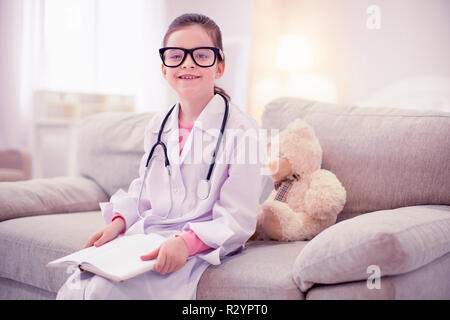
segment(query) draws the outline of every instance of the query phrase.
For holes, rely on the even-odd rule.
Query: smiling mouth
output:
[[[189,80],[187,81],[191,80],[194,80],[200,78],[199,76],[182,76],[178,77],[179,79],[184,80]]]

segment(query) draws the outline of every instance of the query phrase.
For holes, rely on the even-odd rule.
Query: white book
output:
[[[46,267],[67,267],[73,265],[77,266],[82,270],[88,271],[118,282],[122,282],[146,272],[152,270],[157,261],[156,259],[145,261],[141,260],[141,256],[147,254],[156,249],[168,239],[158,234],[152,233],[148,234],[137,234],[119,237],[98,247],[92,246],[55,260],[48,263]]]

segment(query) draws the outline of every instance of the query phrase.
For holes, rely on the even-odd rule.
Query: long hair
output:
[[[211,38],[214,45],[223,51],[222,37],[220,29],[218,25],[210,18],[206,16],[201,14],[192,13],[188,13],[180,16],[173,20],[169,26],[167,31],[163,39],[163,47],[166,46],[168,40],[170,35],[174,32],[187,26],[195,25],[199,25],[204,28]],[[214,86],[214,93],[219,93],[225,96],[227,100],[231,100],[230,96],[220,87]],[[219,60],[223,60],[220,56],[217,56]]]

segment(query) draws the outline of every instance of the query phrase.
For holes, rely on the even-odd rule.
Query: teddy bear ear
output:
[[[301,118],[298,118],[293,121],[292,120],[292,125],[295,127],[310,127],[310,126],[306,121]]]
[[[314,131],[311,125],[310,125],[304,120],[300,118],[298,118],[296,119],[290,123],[289,128],[294,131],[298,134],[307,136],[314,135]]]

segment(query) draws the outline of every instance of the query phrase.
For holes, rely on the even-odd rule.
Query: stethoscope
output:
[[[176,105],[176,103],[169,111],[165,117],[161,125],[158,135],[157,142],[153,146],[150,151],[149,155],[147,159],[145,172],[138,199],[137,205],[137,209],[139,217],[143,218],[140,212],[140,202],[143,189],[146,179],[149,167],[150,160],[153,160],[152,157],[155,150],[157,146],[161,146],[163,150],[165,159],[165,167],[167,171],[169,179],[170,199],[170,209],[167,211],[166,218],[172,209],[172,197],[171,174],[170,163],[167,154],[167,148],[165,144],[161,140],[161,136],[165,125],[169,117]],[[225,103],[225,112],[222,121],[220,132],[212,158],[211,162],[206,179],[200,180],[197,186],[197,194],[198,198],[202,200],[206,199],[209,195],[210,189],[210,179],[213,169],[215,165],[215,161],[222,138],[227,120],[229,111],[229,107],[227,98],[223,95],[221,93],[217,93],[224,99]]]

